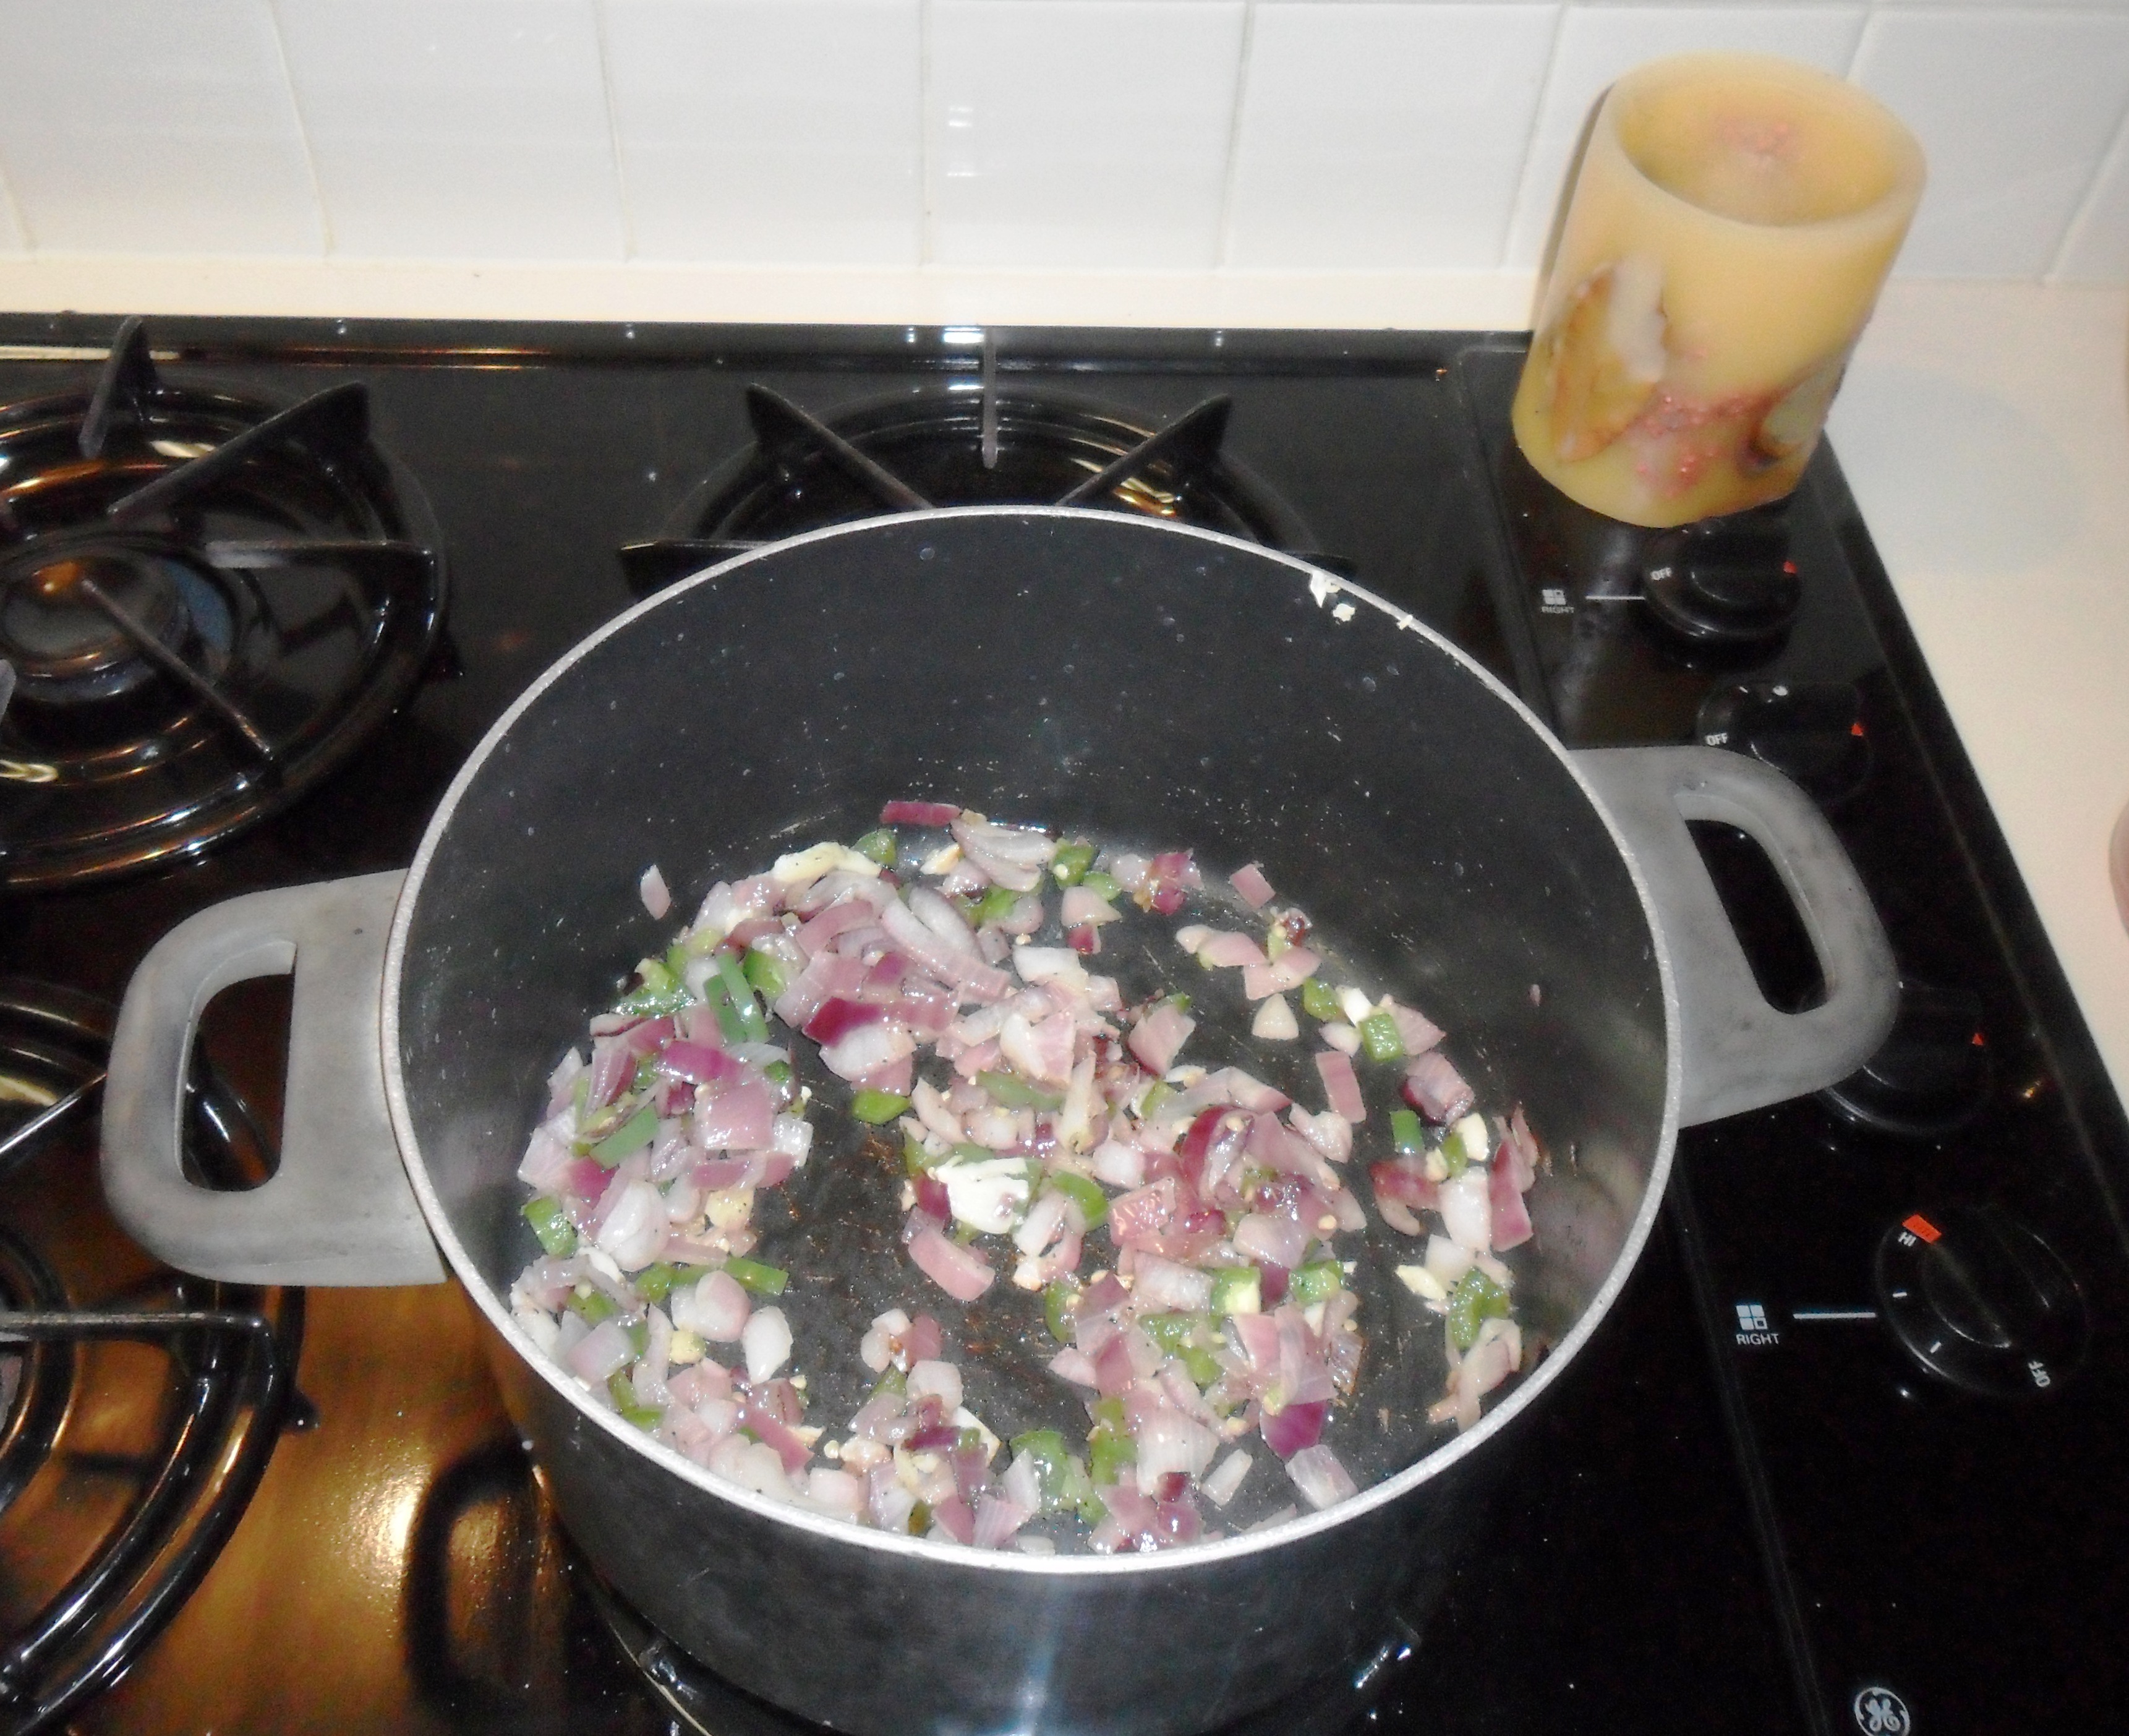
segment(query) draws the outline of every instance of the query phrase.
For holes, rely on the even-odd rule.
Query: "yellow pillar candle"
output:
[[[1779,498],[1792,490],[1814,447],[1843,370],[1904,236],[1924,184],[1922,153],[1904,126],[1861,89],[1810,68],[1760,55],[1698,53],[1660,60],[1622,76],[1603,101],[1574,184],[1512,413],[1517,444],[1536,470],[1574,500],[1617,520],[1669,527]]]

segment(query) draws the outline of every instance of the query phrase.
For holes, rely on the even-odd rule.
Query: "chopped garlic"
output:
[[[783,885],[808,884],[832,871],[842,870],[877,878],[882,865],[841,843],[825,841],[802,851],[779,857],[770,870],[771,878]]]
[[[1415,1295],[1428,1300],[1446,1301],[1449,1294],[1437,1278],[1423,1265],[1400,1265],[1396,1269],[1396,1276]]]

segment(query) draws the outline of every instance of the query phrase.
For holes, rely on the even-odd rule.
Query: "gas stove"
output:
[[[0,650],[16,673],[0,735],[0,965],[17,1013],[0,1109],[5,1305],[59,1319],[0,1361],[0,1730],[789,1730],[789,1720],[707,1676],[597,1583],[553,1521],[482,1361],[469,1308],[455,1287],[299,1294],[206,1286],[155,1268],[105,1218],[94,1185],[93,1085],[109,1009],[145,947],[182,916],[242,890],[404,865],[454,769],[525,684],[588,630],[675,578],[761,541],[867,513],[974,500],[1063,500],[1198,523],[1299,553],[1410,609],[1494,670],[1573,746],[1699,741],[1760,756],[1793,776],[1829,814],[1879,908],[1903,974],[1900,1022],[1879,1057],[1830,1092],[1688,1132],[1660,1228],[1606,1327],[1504,1446],[1517,1462],[1438,1603],[1384,1614],[1320,1690],[1255,1727],[1524,1735],[1709,1723],[1775,1736],[2005,1729],[2129,1704],[2116,1629],[2129,1607],[2129,1528],[2112,1428],[2129,1397],[2129,1245],[2118,1208],[2129,1132],[1829,451],[1786,507],[1673,533],[1631,531],[1561,501],[1524,465],[1506,432],[1520,341],[1465,335],[157,321],[148,327],[69,317],[0,319]],[[196,1162],[232,1186],[270,1166],[287,994],[270,980],[225,991],[207,1018],[188,1112]],[[1808,1006],[1825,986],[1772,869],[1740,835],[1702,827],[1698,837],[1770,1000]],[[160,1542],[129,1528],[160,1488],[188,1492]]]

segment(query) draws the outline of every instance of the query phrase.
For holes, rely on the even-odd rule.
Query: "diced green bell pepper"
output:
[[[1364,1054],[1370,1061],[1389,1062],[1402,1058],[1405,1053],[1403,1038],[1393,1018],[1387,1012],[1374,1012],[1360,1019],[1358,1028]]]
[[[892,828],[882,827],[869,832],[858,838],[852,847],[855,852],[885,867],[892,866],[896,861],[898,847],[897,835]]]
[[[1114,1486],[1117,1481],[1122,1467],[1136,1463],[1136,1446],[1127,1433],[1099,1428],[1088,1436],[1089,1457],[1088,1467],[1090,1480],[1098,1487]]]
[[[1060,1278],[1047,1285],[1043,1293],[1044,1319],[1051,1335],[1060,1343],[1070,1344],[1074,1334],[1074,1315],[1077,1306],[1079,1292],[1077,1285]]]
[[[1100,1185],[1092,1180],[1070,1171],[1058,1171],[1048,1176],[1048,1183],[1076,1203],[1088,1229],[1098,1228],[1106,1222],[1108,1215],[1108,1199]]]
[[[717,957],[718,971],[740,1023],[736,1040],[757,1042],[767,1041],[766,1019],[747,982],[741,961],[728,950],[721,950]]]
[[[1090,869],[1096,853],[1094,846],[1088,842],[1075,841],[1060,845],[1052,860],[1050,869],[1052,875],[1061,887],[1080,885]]]
[[[865,1087],[861,1088],[852,1095],[850,1112],[855,1119],[872,1125],[883,1125],[894,1121],[908,1109],[911,1099],[904,1095]]]
[[[593,1145],[587,1154],[603,1167],[613,1170],[630,1155],[649,1146],[655,1137],[659,1117],[655,1106],[645,1104],[617,1129]]]
[[[1417,1156],[1424,1151],[1424,1130],[1419,1117],[1416,1112],[1407,1108],[1398,1108],[1392,1111],[1390,1119],[1393,1146],[1400,1155]]]
[[[765,999],[772,1002],[782,996],[788,986],[788,972],[778,960],[766,952],[750,949],[746,954],[743,967],[745,981]]]
[[[595,1325],[615,1314],[618,1308],[612,1298],[602,1290],[593,1289],[585,1294],[572,1293],[565,1305],[591,1324]]]
[[[1290,1300],[1304,1307],[1328,1299],[1342,1287],[1343,1272],[1340,1263],[1332,1258],[1303,1264],[1290,1275],[1288,1295]]]
[[[976,1075],[976,1081],[1000,1107],[1010,1109],[1029,1109],[1053,1111],[1061,1107],[1064,1099],[1063,1094],[1028,1083],[1011,1072],[988,1069]]]
[[[735,1257],[726,1259],[723,1270],[743,1287],[753,1294],[773,1296],[781,1295],[788,1285],[788,1275],[785,1270],[742,1257]]]
[[[564,1257],[574,1252],[578,1244],[578,1235],[559,1201],[543,1195],[527,1200],[521,1211],[547,1255]]]
[[[1507,1293],[1484,1270],[1474,1265],[1460,1279],[1450,1297],[1448,1319],[1450,1338],[1460,1350],[1469,1350],[1476,1341],[1481,1323],[1488,1318],[1507,1318],[1512,1311]]]
[[[1255,1266],[1213,1267],[1209,1270],[1214,1282],[1210,1307],[1214,1313],[1222,1316],[1261,1313],[1260,1277]]]
[[[1045,1512],[1056,1510],[1065,1505],[1069,1457],[1062,1433],[1055,1429],[1038,1429],[1014,1437],[1010,1443],[1014,1459],[1031,1458]]]
[[[1301,999],[1303,1009],[1312,1017],[1324,1022],[1341,1021],[1343,1015],[1336,993],[1329,985],[1318,976],[1312,976],[1302,984]]]

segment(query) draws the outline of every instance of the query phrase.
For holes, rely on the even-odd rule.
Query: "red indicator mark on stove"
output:
[[[1851,723],[1850,736],[1860,738],[1863,737],[1865,732],[1863,724],[1860,719]]]
[[[1793,560],[1785,560],[1783,564],[1783,571],[1786,574],[1793,576],[1797,575],[1798,570]]]
[[[1985,1047],[1985,1037],[1983,1033],[1976,1031],[1970,1039],[1971,1046],[1979,1047]]]
[[[1941,1231],[1918,1212],[1903,1220],[1902,1227],[1925,1242],[1932,1243],[1940,1238]]]

